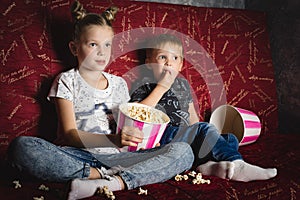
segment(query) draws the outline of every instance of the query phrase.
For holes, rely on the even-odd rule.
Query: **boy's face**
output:
[[[167,67],[170,67],[177,72],[180,72],[182,68],[183,64],[183,62],[182,47],[174,44],[170,44],[168,43],[163,45],[158,49],[153,49],[151,54],[150,56],[146,58],[146,63],[149,69],[150,68],[153,72],[153,74],[156,80],[160,80],[161,77]]]

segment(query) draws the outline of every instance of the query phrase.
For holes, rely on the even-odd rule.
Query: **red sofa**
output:
[[[203,177],[211,180],[211,184],[192,185],[191,179],[177,182],[173,179],[162,183],[144,186],[148,191],[148,195],[138,195],[138,190],[114,192],[117,199],[255,199],[296,199],[300,197],[300,152],[299,148],[300,138],[297,134],[279,134],[278,129],[276,86],[266,24],[266,14],[261,12],[231,9],[208,8],[128,1],[113,1],[120,9],[114,25],[117,36],[114,45],[114,57],[107,71],[124,77],[128,82],[129,87],[136,77],[132,70],[142,62],[137,45],[144,36],[143,31],[157,33],[165,32],[177,34],[184,40],[186,60],[182,74],[188,79],[192,86],[200,119],[208,122],[211,112],[219,105],[228,104],[253,111],[260,118],[262,126],[261,135],[255,143],[239,147],[245,161],[265,167],[278,167],[278,176],[270,180],[245,183],[225,180],[210,176]],[[62,199],[65,189],[65,183],[49,183],[16,173],[7,166],[5,154],[11,139],[21,135],[34,135],[52,141],[56,136],[55,109],[46,99],[53,78],[60,72],[74,66],[75,62],[67,47],[71,30],[69,7],[71,2],[64,0],[57,1],[26,1],[2,2],[0,24],[0,81],[1,94],[0,99],[0,117],[1,125],[0,142],[1,170],[0,193],[1,199],[31,199],[42,196],[46,199]],[[92,12],[101,12],[112,3],[105,2],[88,1],[83,2],[86,9]],[[49,191],[38,189],[41,183],[49,187]],[[15,188],[15,179],[21,184],[21,188]],[[105,199],[105,197],[93,197],[90,199]],[[137,29],[138,35],[131,35]]]

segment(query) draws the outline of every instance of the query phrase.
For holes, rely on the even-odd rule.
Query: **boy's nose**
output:
[[[171,66],[171,62],[167,59],[165,63],[166,66]]]

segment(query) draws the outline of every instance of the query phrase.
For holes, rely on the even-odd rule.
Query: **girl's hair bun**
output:
[[[85,16],[87,15],[87,13],[85,9],[84,9],[82,4],[78,1],[74,1],[74,2],[71,7],[71,12],[73,20],[76,22],[81,19]]]
[[[118,8],[116,6],[112,6],[110,7],[103,12],[102,15],[110,24],[115,20],[116,13],[118,12]]]

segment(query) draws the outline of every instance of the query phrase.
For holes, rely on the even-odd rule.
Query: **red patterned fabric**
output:
[[[278,129],[277,101],[274,76],[267,31],[265,21],[265,13],[231,9],[205,8],[164,4],[129,1],[113,1],[120,9],[114,24],[116,35],[114,43],[114,58],[107,71],[122,76],[127,80],[129,85],[137,76],[132,70],[141,63],[138,47],[141,41],[151,32],[155,34],[166,32],[176,34],[183,39],[186,59],[182,75],[188,79],[193,88],[195,99],[195,104],[199,111],[200,120],[208,120],[210,114],[216,107],[225,103],[252,111],[258,115],[262,124],[261,138],[255,143],[241,148],[242,155],[251,162],[265,166],[275,166],[279,168],[279,176],[273,180],[249,183],[242,183],[223,180],[213,177],[209,177],[213,183],[209,185],[193,185],[188,181],[178,182],[171,180],[164,183],[146,186],[149,196],[137,196],[137,190],[116,192],[117,199],[272,199],[295,199],[300,194],[299,151],[297,147],[300,137],[277,135]],[[24,135],[31,135],[43,137],[49,140],[54,139],[56,127],[55,111],[53,105],[45,100],[53,78],[60,72],[75,66],[75,61],[67,49],[71,30],[69,7],[71,2],[64,0],[58,1],[9,1],[1,2],[0,35],[0,86],[1,90],[0,103],[0,119],[1,123],[0,144],[1,163],[4,159],[4,155],[10,141],[17,136]],[[54,191],[47,193],[35,190],[40,182],[30,182],[17,193],[10,183],[5,182],[0,189],[1,193],[9,199],[32,199],[32,190],[36,196],[43,195],[51,199],[55,199],[62,193],[63,184],[52,184]],[[84,5],[87,10],[93,12],[101,12],[112,4],[108,2],[84,1]],[[137,28],[137,36],[131,35]]]
[[[107,71],[122,76],[128,80],[136,78],[129,71],[140,64],[137,48],[138,43],[144,39],[143,32],[149,33],[149,28],[155,34],[164,32],[178,34],[184,43],[186,61],[182,75],[188,79],[193,88],[198,104],[200,120],[205,120],[205,116],[218,106],[226,103],[252,111],[260,117],[262,125],[262,134],[271,134],[277,131],[278,122],[275,83],[266,27],[263,13],[240,10],[203,8],[162,4],[134,2],[115,2],[120,9],[114,24],[116,35],[114,46],[114,59]],[[58,72],[74,66],[74,60],[68,50],[68,42],[70,38],[71,28],[69,8],[69,2],[58,1],[47,3],[35,1],[28,3],[6,3],[3,10],[1,40],[1,106],[0,115],[2,124],[1,135],[1,153],[5,150],[12,138],[19,135],[39,135],[52,138],[55,132],[55,119],[51,120],[55,114],[53,110],[45,98],[53,78]],[[96,3],[91,1],[84,4],[87,10],[91,12],[101,12],[110,5],[105,3]],[[133,37],[137,35],[142,38]]]

